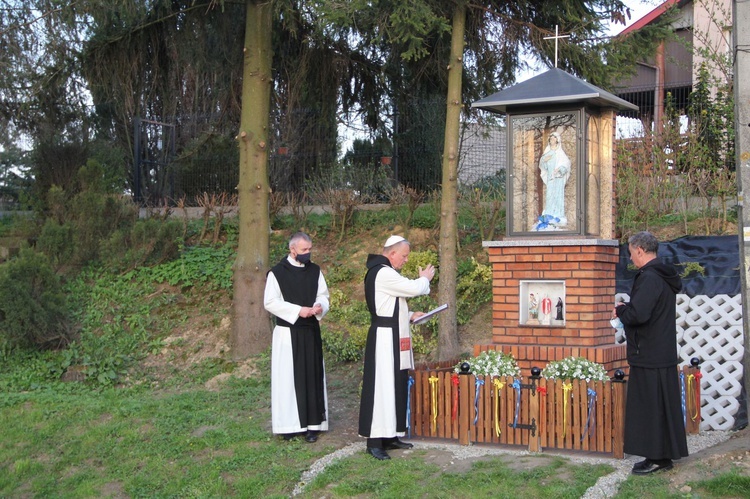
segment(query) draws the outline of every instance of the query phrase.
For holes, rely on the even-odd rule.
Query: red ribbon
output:
[[[453,391],[454,397],[453,395],[452,416],[452,420],[455,420],[457,418],[458,400],[458,392],[459,378],[456,373],[452,373],[451,378],[452,385],[455,387]]]
[[[543,386],[538,386],[537,388],[537,392],[543,395],[546,395],[547,393],[547,388]]]

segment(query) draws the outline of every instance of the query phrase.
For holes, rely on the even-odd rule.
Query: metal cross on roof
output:
[[[556,25],[555,28],[555,36],[544,37],[543,39],[554,39],[555,41],[555,57],[554,59],[555,63],[554,67],[557,68],[558,62],[558,39],[570,37],[570,35],[558,35],[558,25]]]

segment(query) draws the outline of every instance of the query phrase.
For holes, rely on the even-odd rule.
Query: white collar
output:
[[[292,255],[288,255],[287,258],[287,259],[293,266],[298,267],[304,267],[305,265],[300,263],[295,259],[290,256]]]

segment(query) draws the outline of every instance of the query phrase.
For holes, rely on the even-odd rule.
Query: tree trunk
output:
[[[270,106],[272,50],[271,46],[272,2],[264,0],[247,0],[241,120],[239,134],[237,138],[239,147],[239,177],[238,194],[239,216],[239,236],[237,256],[234,266],[233,320],[230,341],[232,359],[238,360],[260,353],[270,347],[271,331],[270,318],[263,305],[263,298],[269,255],[270,225],[268,203],[270,189],[268,175],[268,126]]]
[[[439,316],[439,329],[438,356],[440,360],[448,360],[455,357],[459,352],[456,306],[457,264],[457,204],[458,200],[457,173],[459,146],[459,131],[462,106],[462,83],[464,36],[466,16],[466,4],[461,0],[456,6],[453,15],[451,51],[448,74],[447,109],[445,131],[445,142],[442,163],[442,175],[441,216],[439,249],[440,253],[439,303],[449,303],[449,308]]]

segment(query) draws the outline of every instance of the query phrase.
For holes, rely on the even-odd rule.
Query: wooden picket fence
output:
[[[610,454],[617,458],[623,458],[623,437],[626,381],[592,381],[574,380],[570,382],[534,377],[521,378],[480,376],[454,373],[452,367],[455,363],[443,362],[411,371],[409,407],[410,436],[456,440],[462,445],[477,443],[528,447],[529,451],[538,452],[544,449],[559,449]],[[698,433],[700,421],[700,376],[697,368],[688,366],[682,369],[683,398],[687,433]]]

